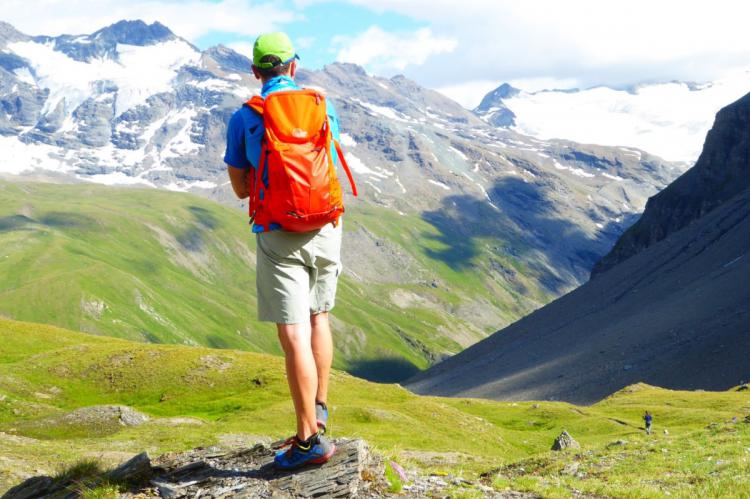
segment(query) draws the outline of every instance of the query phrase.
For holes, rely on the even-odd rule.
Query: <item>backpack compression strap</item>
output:
[[[334,144],[339,158],[352,188],[353,195],[357,198],[358,192],[355,183],[347,162],[341,149],[339,141],[335,139],[333,139]]]

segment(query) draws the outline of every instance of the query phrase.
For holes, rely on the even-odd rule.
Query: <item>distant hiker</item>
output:
[[[644,419],[646,433],[649,435],[651,434],[651,429],[653,417],[652,416],[648,411],[646,411],[643,417],[643,421]]]
[[[334,306],[337,282],[342,269],[340,254],[342,235],[342,189],[337,179],[335,164],[340,164],[348,176],[355,196],[356,188],[340,148],[338,117],[331,103],[318,91],[300,88],[294,81],[298,57],[288,36],[279,32],[259,35],[254,44],[252,72],[263,83],[259,96],[255,96],[234,113],[229,122],[225,158],[232,187],[239,199],[248,199],[252,230],[256,234],[257,250],[256,281],[258,320],[274,322],[285,354],[288,383],[296,411],[297,433],[285,442],[289,447],[275,456],[275,466],[285,469],[294,469],[309,463],[325,463],[335,452],[335,445],[324,436],[328,420],[327,395],[333,348],[328,313]]]

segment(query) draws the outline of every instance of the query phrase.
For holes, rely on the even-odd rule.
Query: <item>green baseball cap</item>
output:
[[[281,64],[286,64],[295,59],[299,59],[289,38],[284,32],[273,32],[259,35],[254,43],[253,52],[253,63],[256,67],[264,69],[270,69]],[[261,62],[261,58],[268,55],[273,55],[279,58],[280,62],[275,63],[269,62]]]

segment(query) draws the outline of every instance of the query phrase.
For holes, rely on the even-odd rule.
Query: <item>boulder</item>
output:
[[[567,431],[563,430],[561,434],[556,438],[553,444],[551,449],[555,451],[559,451],[570,448],[576,449],[580,448],[580,445]]]
[[[141,481],[151,476],[152,470],[150,458],[146,452],[142,452],[119,466],[113,470],[107,473],[107,478],[118,483]]]

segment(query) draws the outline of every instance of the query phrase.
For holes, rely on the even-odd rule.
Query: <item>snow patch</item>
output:
[[[391,119],[395,121],[407,123],[413,121],[405,118],[402,114],[398,112],[391,108],[377,105],[367,102],[361,100],[356,98],[350,99],[356,102],[361,105],[375,114]]]
[[[555,159],[553,162],[554,167],[559,170],[566,170],[577,176],[585,178],[591,178],[596,175],[589,173],[584,170],[580,168],[565,166],[561,164]]]
[[[54,49],[54,42],[40,43],[29,41],[16,42],[8,45],[12,52],[30,61],[40,87],[49,89],[50,94],[41,113],[45,114],[55,109],[59,103],[64,102],[65,115],[69,115],[81,104],[92,95],[92,90],[96,88],[96,82],[109,81],[117,87],[115,102],[115,117],[142,103],[156,93],[172,91],[171,83],[180,68],[186,64],[197,63],[201,54],[183,40],[170,40],[162,43],[145,46],[118,44],[116,48],[117,59],[101,58],[87,62],[77,61]]]
[[[28,67],[21,67],[23,68],[18,68],[13,71],[17,79],[22,82],[33,86],[36,85],[36,81],[34,77]],[[16,91],[15,87],[13,91]]]
[[[466,161],[470,160],[469,159],[463,152],[456,148],[452,146],[449,146],[450,151],[451,150],[464,160]]]
[[[368,184],[380,194],[382,194],[382,190],[377,186],[370,181],[368,180],[367,180],[364,182]]]
[[[341,145],[348,147],[355,147],[357,144],[356,140],[350,135],[346,133],[340,133],[340,141]]]
[[[446,190],[450,190],[450,187],[444,183],[435,180],[429,179],[427,181],[441,188]]]
[[[353,172],[362,175],[369,175],[375,177],[374,180],[378,181],[382,179],[387,178],[394,174],[391,172],[387,172],[379,168],[380,171],[376,171],[366,166],[358,157],[348,151],[345,156],[347,163]]]
[[[610,174],[606,172],[603,172],[601,175],[612,180],[619,181],[623,181],[626,180],[622,177],[615,175]]]
[[[523,134],[545,139],[561,138],[583,143],[616,146],[630,146],[656,154],[670,161],[694,162],[700,153],[705,137],[713,122],[716,113],[725,106],[745,95],[750,87],[750,71],[742,71],[697,89],[685,83],[673,82],[640,86],[630,91],[600,87],[574,92],[553,91],[525,92],[504,100],[504,104],[517,116],[515,130]],[[630,150],[632,156],[640,159],[640,151]]]
[[[41,169],[59,172],[66,172],[73,169],[65,163],[63,149],[45,144],[26,144],[22,142],[15,136],[0,136],[0,168],[0,172],[16,175],[36,169]]]

